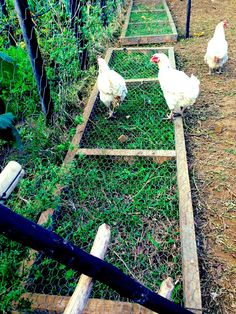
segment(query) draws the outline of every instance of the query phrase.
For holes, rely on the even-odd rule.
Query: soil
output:
[[[235,38],[236,28],[236,0],[212,0],[192,1],[192,7],[190,39],[184,40],[183,36],[185,32],[186,1],[174,0],[169,0],[168,4],[177,27],[180,39],[174,46],[177,59],[177,66],[188,74],[194,74],[201,80],[201,92],[196,104],[185,114],[185,132],[188,150],[188,156],[192,187],[192,192],[195,214],[195,221],[198,245],[204,313],[236,313],[236,221],[235,217],[236,199],[236,42]],[[223,74],[208,75],[208,68],[204,61],[204,55],[206,51],[207,43],[213,34],[216,24],[225,19],[229,22],[226,31],[226,36],[229,46],[229,58]]]

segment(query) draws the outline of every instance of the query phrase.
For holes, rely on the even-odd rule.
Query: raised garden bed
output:
[[[178,281],[173,297],[176,302],[182,301],[187,308],[196,313],[201,313],[201,299],[195,235],[190,188],[188,174],[182,119],[178,117],[174,123],[175,148],[171,139],[171,145],[161,150],[156,146],[151,150],[136,145],[136,149],[113,149],[111,143],[112,137],[108,137],[109,130],[106,137],[102,136],[102,132],[89,129],[89,125],[95,121],[104,123],[104,118],[98,102],[98,92],[96,84],[84,112],[84,123],[77,127],[76,134],[72,142],[73,149],[68,151],[64,164],[72,163],[70,170],[65,177],[66,182],[62,182],[61,206],[47,222],[47,226],[52,226],[55,231],[67,239],[89,251],[97,229],[100,224],[107,222],[111,227],[112,235],[110,248],[106,258],[130,275],[136,278],[156,291],[161,281],[166,276],[171,276]],[[53,293],[57,303],[54,308],[55,313],[60,313],[65,306],[63,299],[65,295],[70,295],[75,287],[78,274],[42,256],[38,255],[37,259],[31,261],[33,268],[26,284],[29,291],[33,293],[32,308],[47,311],[51,304],[42,304],[43,298],[49,300]],[[139,101],[143,94],[143,86],[158,85],[153,70],[148,64],[143,68],[141,78],[136,78],[136,69],[131,67],[126,73],[129,78],[127,82],[129,92],[134,87],[138,93],[142,91],[135,101]],[[119,299],[118,295],[103,285],[96,283],[93,292],[96,297],[111,299]],[[129,56],[128,62],[132,63],[132,53],[142,60],[150,59],[150,52],[157,48],[130,49],[124,50]],[[124,51],[120,49],[110,49],[106,56],[107,61],[121,73],[116,57],[121,61]],[[165,114],[164,103],[162,109],[151,110],[149,114],[162,118]],[[172,48],[161,48],[168,54],[173,66],[175,65]],[[109,139],[107,148],[100,147],[101,143],[93,144],[100,140],[105,144],[105,137]],[[120,122],[120,116],[113,122],[115,131]],[[143,122],[144,126],[149,118],[145,116]],[[103,133],[108,126],[102,125]],[[86,148],[81,148],[88,139]],[[180,270],[180,260],[183,264]],[[64,295],[62,299],[58,296]]]
[[[172,122],[166,119],[168,109],[164,99],[163,94],[157,81],[150,82],[130,83],[127,84],[128,94],[123,104],[117,110],[116,119],[112,120],[106,119],[107,113],[107,108],[100,102],[99,97],[96,99],[94,112],[87,125],[86,131],[82,139],[80,147],[100,148],[145,149],[174,149],[174,127]],[[119,137],[123,135],[127,137],[125,142],[119,141]]]
[[[128,45],[145,44],[158,43],[177,41],[178,34],[173,20],[168,7],[165,0],[151,1],[139,1],[131,0],[126,19],[122,32],[120,39],[122,45]]]
[[[152,158],[136,157],[129,159],[124,157],[94,156],[77,156],[68,178],[62,196],[61,208],[54,223],[54,231],[67,240],[89,251],[99,225],[105,222],[110,225],[112,234],[106,261],[110,262],[155,291],[168,274],[175,280],[180,280],[175,289],[173,298],[178,304],[183,299],[181,287],[181,252],[180,248],[178,203],[175,160],[168,161],[158,165]],[[76,286],[79,274],[47,258],[43,258],[34,264],[27,285],[28,291],[36,293],[51,294],[68,296],[72,294]],[[120,299],[116,292],[97,282],[91,296],[106,299]]]

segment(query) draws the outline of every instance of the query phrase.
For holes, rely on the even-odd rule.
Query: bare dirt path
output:
[[[200,261],[202,290],[204,313],[236,313],[235,288],[236,290],[236,217],[235,213],[236,207],[236,0],[200,0],[192,0],[191,37],[188,41],[180,40],[175,46],[178,66],[188,74],[194,73],[201,81],[201,93],[195,106],[189,110],[185,117],[185,126],[187,142],[189,153],[189,167],[191,175],[193,197]],[[225,18],[230,25],[226,31],[226,38],[229,44],[229,59],[225,72],[221,75],[208,76],[208,67],[203,62],[208,40],[212,37],[216,24]],[[184,34],[186,5],[187,1],[169,0],[168,3],[177,26],[180,36]]]

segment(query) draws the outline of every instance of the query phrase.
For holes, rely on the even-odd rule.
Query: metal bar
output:
[[[47,123],[52,123],[52,118],[54,106],[51,98],[50,93],[49,83],[48,83],[43,59],[42,58],[38,44],[33,22],[32,21],[30,12],[27,0],[14,0],[15,7],[25,42],[35,77],[41,101],[42,109],[46,117]]]
[[[39,251],[43,252],[47,256],[73,269],[102,282],[118,292],[122,296],[130,299],[160,314],[186,314],[191,312],[153,292],[145,287],[135,280],[126,275],[117,268],[112,265],[89,254],[54,233],[15,213],[8,208],[0,204],[0,214],[1,218],[0,223],[0,233],[15,241]]]
[[[186,23],[185,38],[189,38],[190,34],[190,26],[191,10],[191,0],[188,0],[187,4],[187,8]]]

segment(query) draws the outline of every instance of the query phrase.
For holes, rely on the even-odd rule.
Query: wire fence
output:
[[[83,121],[81,114],[83,110],[84,89],[88,90],[87,81],[92,82],[91,77],[97,77],[95,59],[98,53],[103,53],[107,42],[112,40],[118,29],[117,20],[125,1],[27,1],[15,1],[15,5],[27,5],[25,13],[26,18],[19,22],[14,9],[13,1],[1,1],[1,11],[0,98],[4,111],[12,112],[23,125],[20,135],[24,141],[25,153],[14,155],[30,171],[21,182],[20,188],[6,204],[20,214],[36,222],[42,210],[53,208],[54,211],[44,226],[89,252],[99,225],[105,222],[111,227],[112,235],[108,253],[105,259],[113,264],[154,291],[158,290],[162,281],[169,275],[174,279],[175,287],[172,296],[174,302],[183,304],[183,280],[181,270],[181,249],[176,170],[176,163],[172,159],[161,164],[159,159],[154,157],[88,156],[79,154],[71,165],[68,171],[60,166],[66,151],[71,149],[70,140],[75,131],[75,126]],[[80,144],[80,148],[106,148],[175,150],[173,123],[166,120],[167,108],[161,89],[156,80],[158,70],[150,61],[150,57],[156,50],[131,51],[127,48],[113,53],[109,65],[127,79],[128,94],[124,102],[116,110],[117,118],[113,121],[106,119],[106,108],[97,97],[93,111]],[[24,293],[34,294],[34,304],[40,308],[40,303],[48,304],[48,309],[54,301],[48,301],[53,294],[58,306],[71,295],[75,289],[80,273],[50,259],[42,253],[30,255],[28,249],[1,236],[0,243],[2,250],[0,271],[3,277],[0,299],[0,310],[7,311],[14,309],[27,311],[33,308],[32,301],[29,297],[19,298]],[[38,114],[46,93],[45,87],[49,88],[54,124],[54,128],[46,128],[43,115]],[[103,284],[96,281],[92,296],[96,298],[125,301],[118,294]],[[29,50],[36,52],[40,49],[45,79],[43,89],[41,84],[43,76],[37,81],[36,69],[28,54]],[[28,36],[28,42],[22,34],[22,25],[29,19],[36,38]],[[54,190],[60,185],[60,197]]]
[[[36,113],[40,107],[40,103],[48,97],[55,108],[54,112],[57,116],[65,111],[70,113],[70,106],[75,108],[78,101],[78,90],[82,89],[85,78],[94,74],[97,54],[104,52],[105,46],[117,30],[117,26],[115,22],[121,10],[124,1],[60,1],[56,0],[46,1],[21,1],[20,9],[20,24],[25,26],[25,32],[29,34],[29,38],[25,40],[15,11],[13,0],[4,1],[1,2],[0,30],[1,64],[0,79],[1,85],[0,96],[7,110],[23,119],[27,115]],[[44,76],[47,81],[41,86]],[[46,71],[39,72],[44,66]],[[37,92],[36,83],[40,85]],[[106,25],[104,26],[104,18],[106,18]],[[41,52],[42,60],[38,57]],[[89,72],[82,71],[90,68]],[[15,5],[20,4],[15,0]],[[38,65],[39,70],[34,69]],[[32,50],[30,54],[26,51]],[[31,63],[34,68],[32,72]]]

